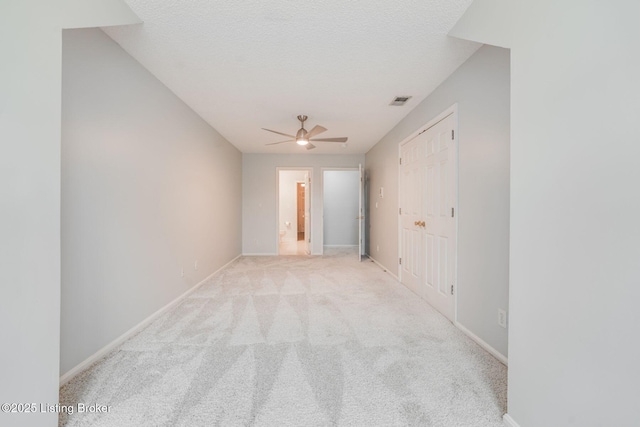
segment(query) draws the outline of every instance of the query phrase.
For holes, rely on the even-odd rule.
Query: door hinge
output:
[[[401,213],[401,208],[399,208],[399,213],[401,216],[402,211]]]
[[[452,207],[451,210],[451,217],[454,217],[454,207]]]
[[[452,283],[451,288],[451,295],[454,295],[454,286]]]
[[[402,158],[399,159],[399,164],[402,165]]]
[[[403,259],[399,258],[399,265],[402,265],[402,260]]]
[[[451,139],[454,140],[454,136],[455,134],[454,132],[456,131],[452,130],[451,133]]]

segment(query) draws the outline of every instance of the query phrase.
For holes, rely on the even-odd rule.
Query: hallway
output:
[[[212,425],[307,426],[343,425],[348,426],[502,426],[502,416],[506,411],[506,367],[457,330],[451,323],[370,261],[359,263],[352,249],[331,249],[323,256],[242,257],[210,280],[176,307],[89,369],[60,388],[60,405],[88,402],[111,406],[108,414],[62,414],[60,426]]]

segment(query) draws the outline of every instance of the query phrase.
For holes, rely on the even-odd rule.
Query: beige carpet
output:
[[[506,368],[465,336],[447,320],[370,261],[358,262],[355,253],[337,249],[322,257],[244,257],[233,263],[175,308],[60,389],[61,404],[94,403],[111,406],[107,414],[61,414],[60,426],[425,426],[464,427],[502,426],[501,416],[506,410]]]

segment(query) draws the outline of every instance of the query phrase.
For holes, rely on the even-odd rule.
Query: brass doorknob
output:
[[[425,227],[426,225],[425,221],[420,221],[418,225],[422,227]]]

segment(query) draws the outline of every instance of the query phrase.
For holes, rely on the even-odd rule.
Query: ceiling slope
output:
[[[296,115],[308,114],[307,129],[320,124],[328,129],[322,137],[349,136],[346,149],[336,143],[318,143],[314,153],[365,153],[472,54],[478,49],[479,44],[446,36],[472,0],[376,0],[360,1],[328,0],[309,2],[282,0],[239,2],[235,0],[125,0],[131,9],[144,21],[143,25],[102,29],[241,151],[248,153],[286,153],[309,152],[295,144],[264,145],[281,140],[278,135],[260,130],[267,128],[294,135],[299,127]],[[413,96],[404,107],[389,106],[394,96]]]

